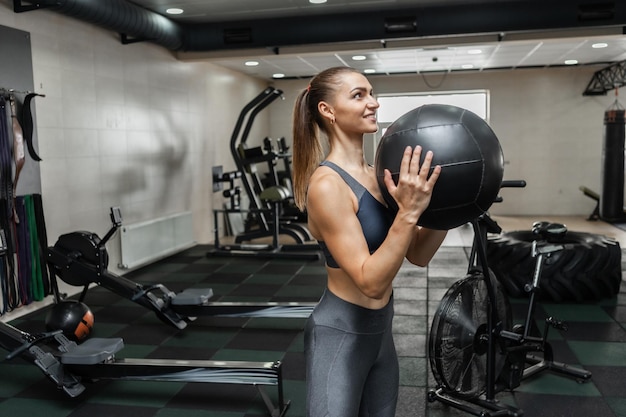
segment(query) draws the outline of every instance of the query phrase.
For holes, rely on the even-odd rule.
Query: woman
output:
[[[394,184],[390,171],[385,170],[385,185],[399,207],[395,215],[385,207],[374,168],[365,161],[363,151],[363,134],[377,132],[376,110],[379,106],[367,78],[350,67],[334,67],[319,73],[297,97],[294,112],[293,135],[294,195],[297,206],[307,212],[310,231],[318,241],[325,255],[328,278],[326,291],[307,323],[305,331],[305,349],[307,364],[307,416],[312,417],[395,416],[399,380],[398,362],[391,330],[393,311],[392,282],[405,258],[417,265],[426,266],[444,240],[446,232],[417,227],[417,221],[429,204],[432,190],[441,170],[438,165],[428,177],[433,154],[428,151],[420,167],[421,147],[404,149],[398,184]],[[317,135],[320,130],[329,139],[329,151],[323,161],[323,148]]]

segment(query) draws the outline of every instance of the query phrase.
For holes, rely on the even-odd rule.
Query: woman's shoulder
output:
[[[311,177],[308,188],[308,192],[309,198],[334,198],[346,192],[346,183],[336,171],[329,167],[321,165],[317,168]]]
[[[318,184],[322,186],[330,186],[334,184],[339,184],[340,177],[336,171],[330,167],[325,165],[321,165],[316,168],[311,177],[309,187],[314,184]]]

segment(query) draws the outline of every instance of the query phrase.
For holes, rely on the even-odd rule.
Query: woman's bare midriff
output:
[[[351,278],[340,269],[332,268],[327,267],[328,277],[328,288],[333,294],[347,302],[366,308],[374,310],[383,308],[387,305],[391,296],[393,290],[391,285],[387,290],[382,298],[378,299],[368,297],[360,291]]]

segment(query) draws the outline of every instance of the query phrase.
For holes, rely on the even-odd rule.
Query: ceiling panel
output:
[[[495,68],[512,70],[525,67],[562,66],[569,59],[577,60],[578,65],[605,64],[618,62],[626,58],[626,1],[586,1],[592,6],[590,15],[576,2],[561,0],[330,0],[323,4],[312,4],[306,0],[132,0],[134,11],[140,14],[164,14],[167,7],[177,7],[184,10],[183,14],[166,16],[175,23],[165,21],[165,26],[177,27],[166,41],[181,60],[205,60],[255,77],[270,80],[280,73],[282,77],[307,78],[328,67],[339,65],[348,65],[364,71],[386,74],[462,71],[481,71]],[[393,34],[394,13],[407,17],[418,35],[412,35],[410,27],[401,36]],[[342,32],[349,32],[357,39],[341,40]],[[606,43],[606,48],[596,49],[591,46],[597,43]],[[258,61],[259,65],[251,67],[244,64],[250,60]],[[354,55],[363,55],[367,59],[359,61],[352,60]],[[327,32],[333,32],[332,40],[323,40]],[[368,29],[372,21],[376,24],[373,30]],[[99,0],[85,3],[101,5]],[[227,36],[234,30],[236,37]]]

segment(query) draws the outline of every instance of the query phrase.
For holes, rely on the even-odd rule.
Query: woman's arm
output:
[[[428,205],[432,189],[441,170],[437,166],[428,179],[432,154],[428,153],[420,170],[419,162],[421,148],[412,149],[407,147],[403,156],[398,184],[394,184],[390,172],[386,173],[385,181],[391,194],[398,203],[399,209],[386,237],[381,245],[374,253],[370,254],[360,223],[356,215],[357,200],[345,184],[341,183],[338,177],[328,174],[314,175],[308,189],[307,211],[312,232],[320,239],[324,241],[338,264],[365,296],[375,299],[381,298],[385,295],[413,242],[415,242],[417,220]]]
[[[333,257],[341,269],[350,279],[363,295],[369,298],[378,299],[385,295],[403,261],[413,236],[413,225],[396,218],[381,246],[371,255],[361,225],[356,215],[358,201],[348,186],[337,176],[329,174],[316,179],[310,183],[308,190],[307,208],[309,227],[314,236],[325,243]]]
[[[447,230],[434,230],[416,226],[415,229],[415,233],[408,250],[406,254],[406,257],[412,264],[424,267],[426,267],[441,245],[447,234]]]

